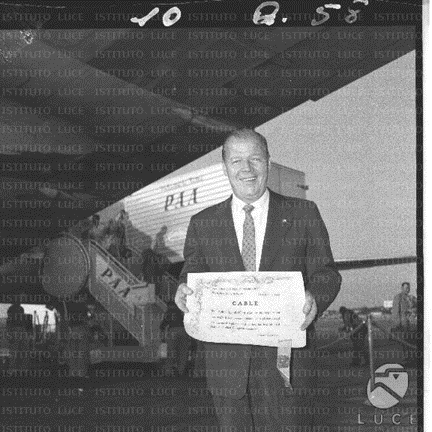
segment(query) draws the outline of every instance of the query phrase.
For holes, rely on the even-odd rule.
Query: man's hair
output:
[[[339,310],[340,313],[345,313],[347,310],[347,308],[343,306],[341,306]]]
[[[400,285],[403,287],[404,285],[408,285],[408,287],[410,287],[410,283],[408,282],[404,282]]]
[[[269,153],[267,141],[265,137],[259,133],[252,129],[247,128],[243,128],[234,131],[229,134],[225,140],[222,149],[222,158],[224,162],[225,160],[226,154],[225,150],[225,146],[230,139],[235,138],[239,138],[243,139],[250,138],[254,139],[261,144],[264,148],[267,159],[271,158]]]

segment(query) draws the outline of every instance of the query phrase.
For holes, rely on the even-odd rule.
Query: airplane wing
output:
[[[35,248],[23,254],[14,261],[7,262],[0,266],[0,274],[3,279],[3,285],[0,289],[0,295],[1,302],[10,303],[18,295],[23,295],[24,298],[31,297],[31,303],[44,304],[46,303],[47,294],[44,290],[39,277],[41,274],[44,255],[39,248]],[[413,263],[417,262],[417,256],[402,256],[402,257],[367,259],[355,260],[357,259],[335,260],[336,267],[341,271],[360,269],[392,265]],[[172,263],[165,272],[165,276],[169,277],[172,283],[176,283],[181,271],[184,261]]]
[[[413,263],[417,261],[417,256],[403,256],[401,257],[366,259],[349,259],[335,260],[336,267],[341,271],[384,266]],[[19,260],[20,264],[28,264],[28,260],[32,261],[43,260],[43,253],[38,248],[34,248],[32,251],[22,254]],[[14,264],[10,263],[0,266],[0,274],[7,274],[18,269],[16,260]],[[170,269],[170,273],[173,275],[179,274],[183,265],[183,261],[171,264]]]
[[[417,262],[418,257],[414,256],[402,256],[404,257],[386,258],[367,259],[359,260],[354,259],[342,260],[335,260],[336,265],[339,270],[350,270],[357,269],[374,267],[383,266],[412,263]]]
[[[359,269],[392,265],[413,263],[418,261],[416,256],[403,256],[401,257],[387,258],[365,259],[353,259],[335,260],[336,267],[340,271],[352,270]],[[178,278],[180,274],[183,265],[183,261],[171,264],[168,270],[169,275],[173,276],[174,278]]]

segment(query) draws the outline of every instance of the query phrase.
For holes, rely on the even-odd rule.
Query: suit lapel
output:
[[[281,242],[286,232],[292,226],[292,208],[283,205],[283,197],[269,190],[270,194],[269,209],[264,240],[262,253],[259,270],[262,271],[269,271],[278,251],[281,246]]]
[[[227,265],[233,261],[232,268],[227,271],[245,271],[242,257],[240,251],[237,237],[234,225],[231,206],[232,202],[232,194],[227,200],[221,203],[217,209],[218,219],[222,220],[227,221],[226,226],[221,226],[219,234],[220,238],[225,238],[232,239],[232,247],[225,247],[221,248],[220,252],[221,256],[227,257],[234,258],[232,261],[228,259],[227,261]]]

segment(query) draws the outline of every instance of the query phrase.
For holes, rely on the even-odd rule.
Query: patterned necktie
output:
[[[245,212],[245,218],[243,228],[242,255],[243,262],[245,267],[246,271],[256,271],[256,253],[255,236],[255,232],[254,221],[251,213],[254,208],[255,207],[249,204],[242,207]]]

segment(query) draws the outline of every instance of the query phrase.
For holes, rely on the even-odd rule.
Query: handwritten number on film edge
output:
[[[167,27],[171,26],[177,22],[181,17],[181,10],[177,7],[172,7],[164,13],[163,18],[163,24]],[[140,27],[143,27],[149,19],[150,19],[154,16],[159,12],[159,8],[155,7],[151,12],[142,18],[133,17],[130,21],[134,23],[138,23]],[[173,19],[171,19],[171,15],[175,15]]]
[[[348,7],[349,16],[348,14],[345,18],[345,21],[349,24],[351,24],[357,21],[357,14],[361,11],[359,10],[353,10],[349,8]]]
[[[276,15],[279,10],[279,3],[275,1],[266,1],[259,5],[255,11],[255,12],[253,16],[253,20],[254,24],[265,24],[268,26],[272,25],[274,23]],[[276,9],[270,14],[264,15],[261,14],[261,9],[267,6],[272,6]]]
[[[257,25],[265,25],[270,26],[274,24],[276,16],[280,7],[278,1],[267,1],[260,4],[256,9],[253,16],[253,22]],[[163,14],[163,23],[165,27],[173,26],[181,17],[181,10],[177,7],[172,7]],[[320,20],[312,19],[311,24],[313,26],[319,25],[325,22],[330,18],[330,14],[324,11],[325,8],[340,9],[342,5],[329,3],[316,9],[317,14],[325,16]],[[145,16],[141,18],[133,17],[130,21],[134,23],[138,23],[141,28],[154,16],[159,13],[159,8],[156,7]],[[345,21],[349,24],[354,23],[358,18],[357,16],[360,10],[355,10],[348,8],[349,14],[345,17]],[[268,6],[274,7],[273,12],[265,15],[261,14],[261,9]],[[353,4],[359,2],[367,6],[369,4],[369,0],[353,0]],[[286,22],[287,18],[282,18],[282,22]],[[173,14],[175,18],[171,18]]]
[[[324,15],[324,18],[323,18],[319,21],[312,19],[311,24],[313,26],[319,25],[323,23],[329,19],[330,18],[330,14],[324,11],[324,7],[318,7],[316,10],[317,13],[321,15]]]

